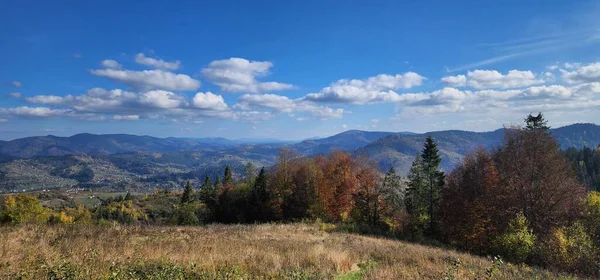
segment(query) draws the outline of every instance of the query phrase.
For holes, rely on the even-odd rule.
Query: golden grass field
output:
[[[296,223],[292,224],[231,225],[211,225],[200,227],[162,227],[73,225],[61,226],[25,226],[0,228],[0,279],[246,279],[552,279],[569,277],[530,267],[505,263],[493,265],[492,260],[459,252],[398,241],[352,234],[324,231],[319,224]]]

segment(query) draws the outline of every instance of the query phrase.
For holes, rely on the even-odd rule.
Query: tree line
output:
[[[243,174],[235,178],[227,165],[221,177],[205,177],[201,186],[193,186],[188,182],[182,192],[157,191],[153,194],[108,199],[91,211],[81,207],[59,210],[49,213],[28,195],[7,196],[0,214],[0,222],[17,223],[33,220],[54,223],[95,222],[119,221],[125,223],[196,225],[207,223],[260,223],[265,222],[315,220],[336,224],[338,228],[366,233],[382,234],[420,242],[441,242],[481,255],[497,255],[514,262],[524,262],[551,268],[597,276],[600,270],[600,193],[591,190],[596,186],[598,162],[597,154],[588,149],[561,151],[557,142],[551,135],[542,114],[525,118],[525,127],[507,127],[501,145],[491,150],[477,149],[465,156],[455,168],[447,174],[440,170],[441,156],[434,138],[427,136],[420,154],[415,159],[406,178],[399,176],[393,168],[382,175],[375,164],[364,155],[353,155],[339,151],[313,157],[300,157],[290,149],[282,148],[274,166],[258,170],[249,162]]]

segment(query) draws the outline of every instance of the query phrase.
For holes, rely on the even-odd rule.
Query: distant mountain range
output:
[[[195,180],[207,174],[213,176],[218,175],[225,164],[229,165],[240,175],[246,162],[252,162],[257,166],[268,166],[274,163],[279,149],[283,146],[292,147],[299,155],[308,156],[326,153],[334,149],[365,154],[378,163],[383,172],[393,165],[401,174],[406,174],[416,155],[420,153],[425,137],[431,134],[437,142],[442,156],[442,168],[450,170],[465,154],[479,146],[486,148],[497,146],[500,142],[504,132],[502,128],[491,132],[474,132],[454,130],[432,132],[420,134],[405,132],[378,132],[351,130],[324,138],[307,140],[297,143],[269,139],[265,140],[253,139],[232,140],[221,138],[161,138],[120,134],[103,135],[79,134],[69,137],[44,136],[22,138],[9,141],[0,141],[0,177],[0,191],[62,187],[121,187],[150,188],[165,184],[180,185],[186,180]],[[600,126],[593,124],[575,124],[550,130],[563,149],[570,147],[597,147],[600,143]]]

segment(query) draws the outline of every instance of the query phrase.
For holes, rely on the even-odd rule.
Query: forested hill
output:
[[[366,153],[369,157],[377,161],[381,169],[385,170],[393,165],[402,175],[407,172],[416,154],[420,152],[423,140],[430,135],[435,139],[438,144],[442,158],[442,168],[449,170],[467,153],[478,147],[483,147],[487,149],[497,146],[503,138],[504,128],[489,132],[474,132],[454,130],[433,132],[423,134],[403,135],[388,135],[370,143],[359,150]],[[575,124],[550,130],[551,134],[556,138],[562,149],[566,149],[573,147],[580,149],[584,147],[590,147],[594,148],[600,145],[600,126],[593,124]]]
[[[424,139],[430,134],[438,144],[442,160],[441,168],[449,171],[465,154],[479,146],[490,148],[500,144],[504,129],[489,132],[473,132],[456,130],[432,132],[423,134],[384,132],[374,132],[351,130],[326,138],[309,140],[293,144],[279,142],[271,144],[249,144],[226,139],[206,138],[199,139],[181,138],[158,138],[146,136],[81,134],[70,137],[45,136],[24,138],[0,143],[0,191],[26,190],[61,187],[102,187],[119,188],[125,185],[140,189],[152,189],[159,185],[170,184],[178,187],[187,180],[194,180],[205,175],[216,176],[225,165],[230,165],[236,175],[240,175],[247,163],[251,162],[256,166],[269,166],[275,163],[279,149],[286,144],[302,156],[308,156],[327,153],[333,150],[339,150],[366,154],[379,165],[381,171],[386,171],[391,166],[395,167],[399,174],[405,175],[416,155],[420,153]],[[570,147],[597,147],[600,142],[600,126],[591,124],[575,124],[551,130],[563,149]]]

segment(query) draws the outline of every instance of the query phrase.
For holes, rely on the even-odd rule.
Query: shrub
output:
[[[588,195],[585,201],[585,224],[589,231],[593,240],[596,242],[596,246],[600,246],[600,192],[592,191]]]
[[[499,254],[505,258],[517,263],[524,262],[529,257],[534,248],[536,237],[528,226],[528,221],[522,213],[518,213],[517,216],[510,221],[507,230],[493,241],[494,250]]]
[[[590,274],[594,274],[598,273],[598,257],[592,240],[590,236],[586,231],[582,224],[576,223],[570,226],[555,229],[541,240],[538,245],[536,251],[538,258],[545,266],[562,270]]]
[[[43,207],[39,201],[35,196],[28,194],[21,194],[17,195],[10,195],[5,198],[3,205],[2,212],[0,212],[0,222],[12,224],[33,223],[38,224],[45,223],[48,219],[49,215],[49,211]]]

